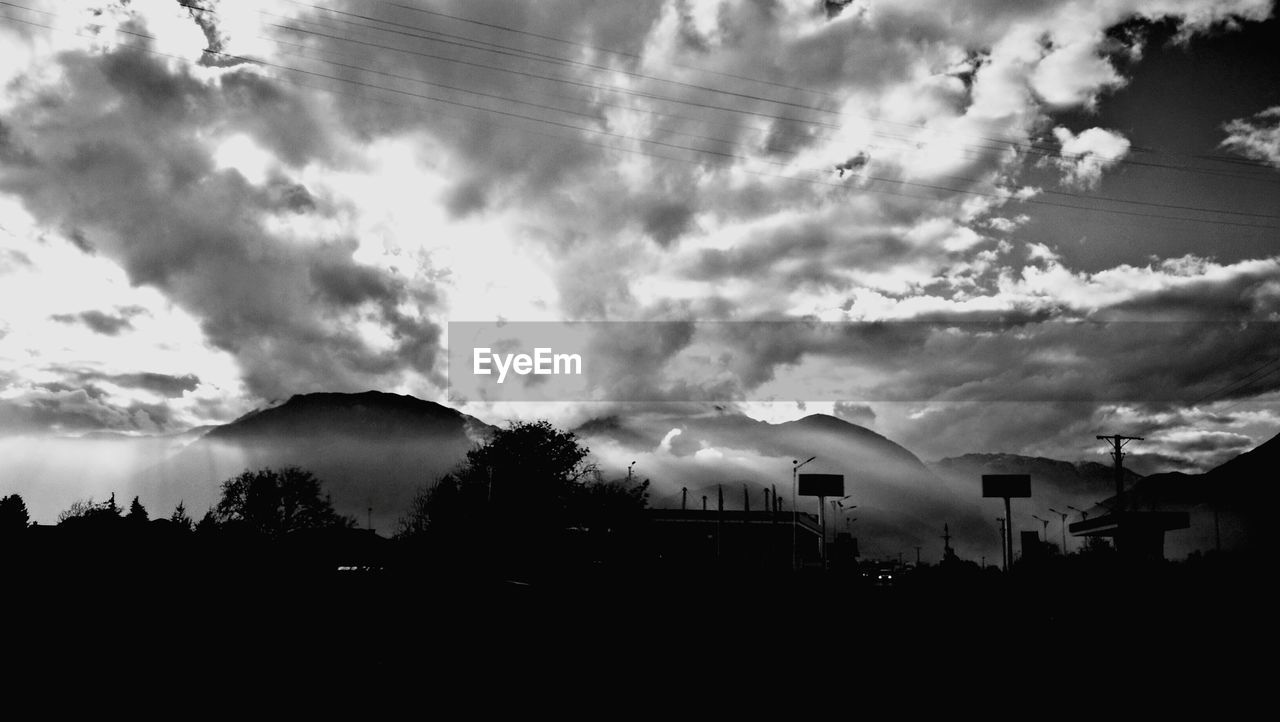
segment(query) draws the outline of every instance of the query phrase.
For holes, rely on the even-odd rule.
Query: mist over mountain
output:
[[[484,439],[492,427],[477,419],[441,405],[409,396],[372,391],[356,394],[322,393],[298,395],[283,403],[259,410],[207,432],[200,440],[144,473],[137,493],[163,511],[183,502],[195,517],[217,501],[221,482],[247,469],[296,465],[312,471],[321,481],[339,513],[354,516],[364,525],[370,508],[373,527],[384,533],[390,533],[418,487],[430,483],[454,468],[474,445]]]
[[[937,474],[957,484],[976,486],[980,494],[980,479],[983,474],[1029,474],[1033,481],[1033,496],[1059,497],[1077,499],[1090,506],[1098,499],[1114,492],[1115,484],[1113,466],[1091,461],[1075,462],[1005,453],[971,453],[932,462],[929,467]],[[1126,485],[1132,485],[1143,476],[1125,468]]]
[[[1105,514],[1115,487],[1110,465],[998,453],[972,453],[925,463],[905,447],[868,428],[822,413],[779,424],[720,409],[696,411],[668,409],[598,417],[573,428],[607,478],[625,477],[629,465],[637,478],[651,480],[650,506],[678,508],[685,489],[690,508],[715,508],[721,492],[727,509],[764,509],[766,490],[792,509],[792,462],[817,457],[800,471],[845,475],[845,509],[828,507],[828,528],[857,536],[864,558],[894,557],[920,545],[922,561],[938,561],[942,552],[942,526],[947,524],[961,558],[997,560],[1001,543],[995,518],[1004,514],[1000,501],[981,497],[981,476],[990,473],[1026,473],[1032,476],[1032,498],[1013,502],[1014,529],[1046,531],[1049,542],[1061,543],[1061,517],[1049,509]],[[196,518],[217,501],[221,482],[249,469],[299,465],[317,474],[338,510],[365,524],[370,506],[374,529],[389,535],[417,489],[452,470],[494,427],[446,406],[408,396],[372,391],[358,394],[314,393],[271,403],[228,424],[164,436],[143,437],[104,433],[74,438],[26,439],[7,465],[7,493],[23,494],[36,518],[48,524],[75,499],[104,499],[113,492],[121,503],[137,494],[153,516],[167,515],[181,501]],[[1134,507],[1192,510],[1192,528],[1167,535],[1170,558],[1213,545],[1212,504],[1217,503],[1226,546],[1244,543],[1274,496],[1270,472],[1280,462],[1280,436],[1204,474],[1125,475]],[[799,497],[799,509],[816,514],[817,499]],[[1068,539],[1067,548],[1076,549],[1082,540]]]
[[[715,508],[719,492],[723,488],[726,509],[743,509],[749,494],[751,509],[763,508],[765,489],[778,493],[786,509],[791,509],[792,462],[815,457],[800,473],[836,473],[845,475],[846,507],[858,506],[850,512],[828,507],[828,528],[858,536],[864,556],[893,556],[918,544],[928,549],[922,558],[941,558],[943,524],[970,541],[970,551],[1000,543],[998,535],[988,527],[977,499],[966,498],[901,445],[867,428],[824,414],[814,414],[795,421],[773,424],[739,414],[720,411],[694,415],[657,413],[606,417],[589,421],[574,429],[598,455],[619,469],[636,460],[636,473],[654,482],[650,504],[659,507],[679,507],[682,487],[688,489],[690,507],[699,508],[705,495],[709,508]],[[799,497],[799,509],[817,514],[817,499]]]

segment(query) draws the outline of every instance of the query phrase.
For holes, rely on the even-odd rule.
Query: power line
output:
[[[1196,406],[1208,399],[1221,395],[1221,398],[1215,398],[1209,403],[1215,403],[1226,398],[1230,394],[1241,392],[1263,380],[1280,372],[1280,365],[1257,378],[1252,378],[1267,368],[1280,362],[1280,358],[1275,358],[1268,361],[1245,376],[1217,390],[1203,396],[1191,402],[1188,406]],[[1243,401],[1225,408],[1233,408]]]
[[[434,35],[462,40],[500,49],[506,54],[517,53],[521,57],[528,57],[556,63],[584,66],[602,70],[640,76],[662,82],[671,82],[711,92],[734,94],[717,88],[695,84],[685,83],[647,74],[638,74],[618,68],[597,65],[500,44],[365,15],[351,13],[295,0],[285,0],[292,4],[321,11],[369,20],[387,25],[430,33]],[[639,54],[620,53],[584,44],[495,24],[472,20],[449,14],[388,2],[383,4],[460,21],[601,51],[613,53],[637,59],[644,59]],[[1077,154],[1065,153],[1059,149],[1032,143],[952,131],[942,131],[954,134],[965,135],[1008,146],[1024,152],[1037,152],[1047,155],[1078,160],[1090,155],[1086,153]],[[752,98],[774,103],[785,104],[818,112],[843,116],[848,115],[879,123],[887,123],[915,129],[939,131],[924,124],[908,123],[855,115],[818,106],[791,103],[787,101],[758,96],[747,96]],[[1114,162],[1186,172],[1199,172],[1243,179],[1280,181],[1280,179],[1261,179],[1254,176],[1237,175],[1209,169],[1174,166],[1138,161],[1122,157]],[[821,95],[834,98],[832,94],[798,86],[781,84],[782,87]],[[369,30],[390,32],[386,28],[339,20],[345,24]],[[1160,153],[1153,149],[1141,147],[1130,147],[1131,151],[1145,153]],[[405,33],[397,33],[430,41],[445,42],[435,38]],[[756,82],[771,83],[767,81],[729,74],[734,78]],[[815,123],[821,122],[790,118],[781,118],[792,122]],[[1201,157],[1185,154],[1164,152],[1164,154],[1182,157]],[[277,14],[259,11],[264,14],[297,21]],[[474,45],[462,45],[474,49],[487,50]],[[188,6],[203,12],[217,12]],[[670,102],[681,102],[677,99],[666,99]]]
[[[319,36],[344,42],[350,42],[398,52],[424,56],[429,58],[475,66],[496,70],[503,72],[509,72],[540,79],[566,83],[598,89],[637,95],[648,98],[695,105],[724,111],[745,113],[775,119],[797,122],[816,122],[782,116],[776,116],[720,106],[695,103],[686,100],[665,98],[661,96],[608,86],[604,86],[548,76],[528,73],[499,66],[492,66],[459,59],[418,52],[393,46],[387,46],[351,38],[347,38],[311,30],[289,26],[273,24],[277,28]],[[1273,214],[1244,211],[1238,211],[1177,204],[1114,198],[1102,196],[1087,196],[1083,194],[1049,189],[1040,193],[1070,198],[1078,198],[1084,200],[1095,200],[1143,207],[1160,208],[1171,210],[1183,210],[1191,212],[1207,213],[1268,219],[1280,219],[1280,214]],[[594,119],[594,115],[546,105],[531,103],[499,94],[493,94],[445,85],[438,83],[367,68],[304,56],[308,59],[324,62],[347,68],[439,87],[444,87],[458,91],[496,98],[549,110],[571,114]],[[708,141],[732,144],[736,143],[728,139],[703,135],[686,133],[681,131],[665,130],[671,133]],[[898,179],[887,178],[858,174],[873,180],[892,183],[900,183],[935,189],[942,189],[941,187],[915,183]],[[671,146],[678,148],[695,152],[705,152],[744,160],[742,156],[680,146]],[[982,182],[981,179],[943,174],[941,177],[964,182]],[[1244,227],[1275,228],[1271,226],[1263,226],[1255,224],[1235,224],[1228,222],[1223,222],[1232,225],[1243,225]],[[1194,220],[1198,222],[1211,222],[1205,219],[1190,219],[1178,217],[1170,217],[1179,220]],[[205,12],[215,12],[188,5],[182,5],[190,9]],[[625,136],[641,142],[658,142],[632,136]],[[1141,164],[1156,167],[1174,169],[1175,167],[1156,164]],[[334,10],[329,11],[363,18],[368,17]],[[327,10],[329,9],[298,2],[293,2],[295,4]],[[787,167],[787,165],[766,160],[765,163],[781,167]],[[948,188],[944,190],[964,193],[973,191]],[[1069,208],[1076,208],[1076,206],[1061,204],[1053,204]],[[831,124],[821,123],[819,124],[835,128],[839,127]],[[264,11],[259,11],[267,15],[275,15]],[[591,132],[596,132],[590,129],[582,129]],[[1103,209],[1095,209],[1104,212],[1109,212]],[[714,89],[710,89],[716,92],[721,92]],[[1070,157],[1065,154],[1061,157]]]
[[[504,95],[475,90],[330,60],[297,53],[285,53],[306,59],[358,71],[505,101],[551,111],[574,115],[594,120],[597,116],[591,113],[527,101]],[[1280,219],[1280,214],[1273,214],[1209,208],[1185,205],[1115,198],[1104,196],[1087,196],[1083,194],[1049,189],[1040,191],[1044,194],[1149,207],[1261,218]],[[692,133],[659,127],[663,132],[686,137],[738,146],[739,142],[732,139]],[[938,177],[965,182],[982,182],[977,178],[945,174]],[[647,113],[652,111],[598,101],[593,101],[606,107],[613,107]],[[798,156],[799,151],[779,150],[774,154]],[[897,179],[874,178],[872,179],[898,183]],[[788,167],[784,164],[765,160],[764,162],[782,167]],[[551,95],[573,100],[583,100],[558,94]],[[664,116],[689,119],[683,116],[655,113]],[[274,40],[284,44],[306,47],[284,41]],[[635,136],[626,136],[636,140],[646,141]],[[702,149],[688,149],[706,152]],[[751,128],[760,132],[767,131]]]
[[[1253,400],[1250,398],[1244,398],[1230,405],[1217,410],[1217,413],[1223,413]],[[1259,378],[1254,380],[1250,385],[1253,385],[1280,372],[1280,367],[1277,367],[1270,372]],[[1262,393],[1266,393],[1266,391],[1262,391]]]
[[[421,99],[571,130],[722,158],[763,163],[783,167],[787,164],[736,154],[675,144],[510,112],[403,90],[224,52],[206,48],[207,53],[239,61]],[[1032,198],[1017,199],[1012,194],[971,190],[864,174],[860,177],[872,181],[958,194],[990,198],[1003,201],[1011,199],[1030,204],[1093,212],[1178,221],[1273,230],[1280,230],[1274,226],[1235,222],[1224,220],[1164,215],[1108,208],[1093,208]],[[847,184],[759,171],[742,168],[743,173],[830,187],[848,188]],[[602,145],[609,149],[642,154],[673,161],[700,164],[694,161],[613,146]],[[928,200],[921,196],[895,192],[882,188],[861,187],[861,191],[899,196],[916,200]],[[117,28],[119,33],[156,41],[154,36]],[[0,4],[48,15],[57,15],[0,0]],[[135,49],[175,58],[185,62],[193,61],[158,52],[146,47],[128,46]],[[16,18],[9,19],[52,30],[57,28]],[[1201,209],[1208,212],[1231,213],[1212,209]],[[1066,194],[1088,200],[1087,195]],[[978,178],[965,181],[981,182]]]
[[[816,112],[840,114],[827,108],[712,87],[619,68],[570,59],[468,38],[463,38],[470,42],[490,46],[484,49],[488,52],[563,65],[569,65],[622,74],[632,77],[660,82],[691,89],[717,93],[749,100],[767,102]],[[401,28],[409,28],[449,38],[456,38],[460,36],[354,13],[287,0],[295,4],[350,17],[374,21]],[[391,33],[403,34],[416,38],[476,49],[477,45],[466,45],[453,40],[445,40],[387,29],[362,26]],[[190,9],[207,12],[204,8],[183,4],[179,4]]]
[[[498,66],[385,45],[343,36],[329,34],[288,25],[269,24],[278,29],[408,54],[491,70],[606,92],[621,93],[656,101],[675,103],[793,123],[813,125],[835,129],[842,126],[825,122],[729,107],[621,88],[614,85],[601,85],[553,76],[549,76]],[[1049,189],[1040,189],[1041,194],[1088,199],[1132,205],[1228,215],[1280,219],[1280,216],[1246,211],[1236,211],[1095,196]],[[1256,181],[1280,183],[1280,179],[1264,179],[1253,176],[1240,176],[1219,171],[1165,165],[1122,158],[1111,162],[1123,164],[1177,171],[1238,178]],[[992,142],[1007,144],[1008,148],[995,148],[988,146],[968,146],[974,148],[999,151],[1014,149],[1030,154],[1076,160],[1083,158],[1088,154],[1069,154],[1056,150],[1045,150],[1033,145],[1024,145],[1005,140],[988,139]],[[503,55],[525,57],[530,51],[417,27],[374,18],[376,22],[417,29],[437,35],[459,38],[466,41],[504,49]],[[579,102],[592,102],[609,107],[624,107],[634,111],[665,117],[673,117],[706,124],[712,121],[628,106],[622,106],[597,100],[589,101],[579,98],[553,93],[547,93],[554,97],[567,97]],[[449,41],[443,41],[430,37],[394,31],[344,20],[338,22],[372,31],[392,32],[434,42],[446,42],[450,44],[486,52],[501,52],[482,47]],[[310,24],[331,30],[336,29],[318,22],[297,19],[261,10],[261,15]],[[290,0],[295,5],[362,18],[370,17]],[[728,139],[698,135],[664,129],[668,133],[723,143],[734,143]],[[913,139],[872,130],[870,134],[909,142]],[[940,177],[965,182],[983,182],[979,179],[944,175]],[[183,4],[190,10],[217,15],[216,11]],[[919,129],[932,130],[923,125],[900,123],[893,123]],[[811,138],[806,134],[789,133],[784,130],[782,134],[794,137]],[[550,58],[568,63],[579,62],[538,54],[544,58]],[[765,133],[769,131],[739,124],[755,132]],[[722,92],[717,89],[695,86],[714,92]],[[263,38],[273,42],[286,43],[274,38]],[[896,179],[873,179],[897,183]],[[322,62],[326,61],[301,55],[305,58]],[[455,89],[461,92],[477,92],[464,89]],[[823,112],[834,112],[826,109],[814,108]],[[893,122],[869,118],[875,122]],[[884,147],[867,143],[866,147]],[[381,72],[360,67],[368,72]],[[593,119],[595,116],[576,113]],[[824,140],[832,137],[819,135]],[[519,104],[523,101],[511,99]],[[429,82],[417,80],[413,82]]]
[[[493,23],[476,20],[433,10],[391,2],[383,2],[383,4],[415,12],[449,19],[465,23],[574,46],[616,56],[639,60],[645,59],[643,55],[588,44]],[[827,92],[790,84],[745,76],[693,66],[672,63],[672,67],[733,79],[763,84],[781,88],[800,91],[831,98],[836,97]],[[308,5],[294,0],[285,0],[293,4]]]

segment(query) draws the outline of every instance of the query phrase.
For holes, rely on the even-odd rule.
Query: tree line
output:
[[[565,565],[588,566],[610,563],[635,553],[648,492],[649,481],[606,480],[575,434],[557,429],[547,421],[515,422],[495,431],[488,441],[473,448],[454,470],[418,490],[398,522],[394,537],[404,551],[399,560],[458,570],[484,569],[507,576],[533,576]],[[338,513],[321,480],[305,468],[291,466],[246,471],[222,482],[218,502],[196,521],[182,502],[166,516],[152,518],[137,496],[125,510],[112,495],[107,501],[77,500],[58,516],[56,527],[63,538],[181,544],[187,537],[229,547],[260,546],[319,535],[359,535],[355,518]],[[11,538],[31,526],[28,510],[19,494],[0,498],[0,535]]]

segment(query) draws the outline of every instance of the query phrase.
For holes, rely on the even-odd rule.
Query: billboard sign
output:
[[[988,474],[982,476],[983,497],[1008,498],[1026,498],[1031,496],[1030,485],[1030,475],[1024,474]]]
[[[845,496],[843,474],[812,474],[800,473],[798,479],[798,494],[802,496],[833,497]]]

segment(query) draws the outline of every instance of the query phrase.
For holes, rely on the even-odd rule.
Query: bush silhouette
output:
[[[212,511],[212,518],[223,528],[232,528],[275,539],[296,531],[339,527],[346,528],[355,526],[355,520],[335,513],[330,498],[321,495],[321,482],[310,472],[297,466],[278,469],[265,468],[255,471],[246,471],[222,484],[221,498]]]

